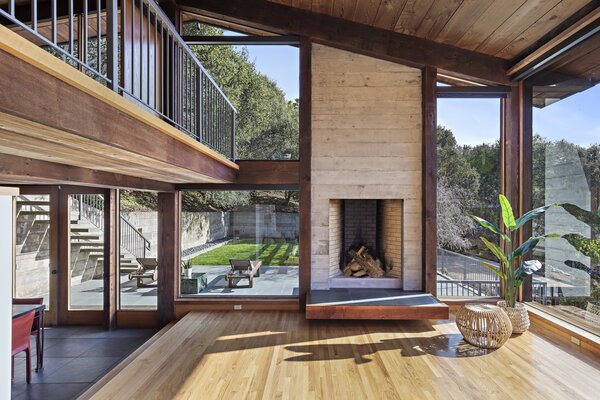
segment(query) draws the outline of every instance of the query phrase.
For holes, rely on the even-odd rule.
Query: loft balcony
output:
[[[17,134],[18,125],[35,123],[40,132],[33,140],[51,140],[43,128],[50,126],[60,130],[54,141],[69,142],[73,133],[93,141],[80,144],[76,153],[59,155],[59,148],[52,158],[30,148],[4,145],[5,153],[107,171],[118,169],[121,173],[167,182],[216,182],[231,181],[234,174],[236,109],[180,36],[177,29],[154,0],[116,1],[8,1],[0,2],[0,20],[2,24],[2,51],[12,55],[4,61],[2,111],[10,115],[3,129]],[[111,164],[102,159],[90,163],[90,153],[101,151],[97,141],[109,146],[102,152],[119,157]],[[28,89],[40,94],[40,104],[35,104],[19,95]],[[160,161],[151,174],[144,173],[149,167],[150,159],[136,159],[130,152]],[[198,159],[192,160],[197,152],[203,153]],[[46,104],[44,112],[39,112],[41,104]],[[74,120],[70,126],[64,126],[70,118]],[[122,97],[117,99],[108,90]]]

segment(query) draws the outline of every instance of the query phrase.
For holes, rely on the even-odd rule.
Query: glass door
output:
[[[15,268],[13,282],[13,298],[42,298],[46,307],[45,316],[45,323],[52,325],[57,322],[58,299],[57,248],[56,244],[58,240],[57,230],[58,222],[57,191],[55,187],[20,187],[20,195],[16,198]]]
[[[105,231],[105,202],[108,192],[103,189],[79,187],[68,187],[61,190],[61,215],[62,219],[61,230],[61,285],[61,322],[67,324],[98,324],[102,322],[104,306],[104,277],[105,243],[107,243],[107,235]]]

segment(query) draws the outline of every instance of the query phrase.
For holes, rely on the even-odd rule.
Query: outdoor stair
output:
[[[101,240],[104,233],[94,226],[81,221],[73,220],[71,223],[71,263],[72,267],[71,274],[71,278],[80,278],[81,282],[85,282],[94,279],[101,279],[103,276],[104,251],[104,242]],[[140,266],[133,256],[128,254],[125,249],[121,249],[119,268],[121,273],[128,273],[136,270]]]

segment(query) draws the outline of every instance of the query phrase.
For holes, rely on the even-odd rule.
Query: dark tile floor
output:
[[[12,399],[24,400],[28,399],[61,400],[74,399],[105,374],[112,368],[151,337],[157,331],[152,329],[121,329],[113,331],[105,331],[98,327],[48,327],[46,333],[44,363],[44,368],[36,373],[33,368],[31,384],[27,385],[25,378],[25,365],[24,352],[15,357],[15,376],[12,386]],[[32,337],[32,365],[35,369],[35,341]]]

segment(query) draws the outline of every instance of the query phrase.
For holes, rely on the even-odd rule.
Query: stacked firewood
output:
[[[343,268],[343,274],[347,276],[360,277],[368,276],[374,278],[378,278],[384,276],[384,268],[380,260],[369,253],[365,246],[361,246],[358,251],[352,250],[348,251],[351,257],[351,261]]]

